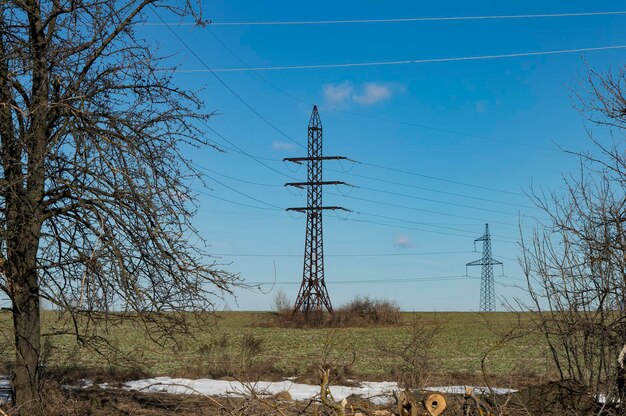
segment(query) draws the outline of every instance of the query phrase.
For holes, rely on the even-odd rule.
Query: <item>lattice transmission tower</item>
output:
[[[323,181],[322,161],[327,160],[341,160],[347,158],[342,156],[322,156],[322,125],[317,106],[314,105],[308,126],[308,157],[285,158],[284,161],[301,164],[306,161],[307,167],[307,182],[286,183],[285,186],[289,186],[307,189],[307,207],[287,208],[288,211],[296,211],[306,213],[307,218],[302,282],[294,306],[293,313],[302,312],[306,318],[316,314],[320,315],[324,308],[332,314],[333,310],[324,277],[323,226],[323,210],[350,210],[337,206],[323,206],[322,197],[323,186],[330,185],[348,185],[340,181]]]
[[[483,255],[481,259],[466,264],[466,266],[482,266],[480,297],[480,305],[479,310],[488,312],[495,311],[496,304],[493,269],[493,265],[502,265],[502,263],[492,258],[492,254],[491,239],[489,229],[489,225],[485,223],[485,231],[482,237],[475,240],[474,243],[481,241],[483,242]]]

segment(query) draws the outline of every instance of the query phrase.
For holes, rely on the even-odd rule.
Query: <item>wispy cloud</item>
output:
[[[273,141],[271,145],[274,150],[281,151],[291,151],[295,150],[296,146],[294,143],[277,141]]]
[[[393,242],[393,247],[398,248],[410,248],[414,247],[414,244],[412,243],[407,235],[400,235],[396,236]]]
[[[351,83],[347,81],[339,84],[325,84],[323,87],[323,92],[326,103],[332,106],[340,106],[344,105],[349,101],[354,89]]]
[[[361,93],[353,95],[352,100],[356,103],[367,106],[376,104],[377,103],[385,101],[391,98],[392,92],[391,86],[387,84],[380,84],[368,82],[364,84],[362,88]]]
[[[356,86],[348,81],[336,84],[325,84],[323,87],[324,98],[327,105],[338,107],[346,106],[350,104],[355,104],[365,106],[371,106],[391,99],[394,94],[404,92],[404,87],[400,85],[392,83],[388,83],[366,82]]]

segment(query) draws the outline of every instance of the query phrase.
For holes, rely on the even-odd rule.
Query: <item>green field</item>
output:
[[[183,337],[178,345],[169,344],[161,346],[154,343],[130,321],[112,329],[109,335],[111,346],[118,351],[105,358],[77,345],[71,336],[53,336],[46,344],[47,366],[51,368],[83,368],[107,370],[134,367],[148,374],[193,377],[216,377],[229,376],[274,379],[292,376],[304,378],[315,375],[319,365],[335,368],[346,377],[364,380],[397,380],[403,371],[416,371],[433,382],[469,382],[481,380],[481,358],[489,351],[486,362],[488,375],[501,384],[516,385],[554,376],[548,352],[540,335],[530,332],[503,343],[503,335],[519,326],[519,316],[525,327],[530,316],[510,313],[403,313],[404,324],[392,326],[344,327],[338,328],[283,328],[273,324],[272,312],[226,312],[220,314],[215,324],[196,331],[193,337]],[[3,327],[0,352],[7,363],[11,359],[10,313],[2,313],[0,323]],[[54,313],[44,312],[44,331],[53,331]],[[400,359],[402,353],[419,357],[411,366]],[[417,332],[414,328],[425,331],[414,337]]]

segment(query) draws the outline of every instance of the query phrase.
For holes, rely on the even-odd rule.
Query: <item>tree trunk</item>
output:
[[[15,403],[19,405],[20,414],[27,415],[38,414],[40,409],[39,382],[40,329],[39,297],[37,287],[37,275],[35,270],[31,270],[23,276],[24,285],[18,289],[14,288],[14,296],[13,317],[15,337],[16,356],[12,382],[12,386]]]
[[[616,384],[617,390],[617,398],[620,403],[625,403],[626,399],[626,368],[625,364],[626,358],[626,344],[624,344],[622,349],[618,357],[618,363]],[[620,414],[626,414],[626,409],[622,406],[620,409]]]
[[[38,275],[36,267],[36,257],[38,245],[38,227],[24,227],[20,237],[16,240],[9,241],[7,247],[9,254],[9,273],[12,291],[13,318],[16,354],[12,379],[12,391],[15,403],[21,415],[36,415],[41,413],[41,405],[39,389],[40,322]]]
[[[40,310],[38,268],[37,257],[43,219],[43,203],[45,184],[45,169],[46,147],[49,130],[48,122],[49,110],[48,94],[49,90],[47,51],[49,45],[44,32],[44,27],[41,17],[41,5],[39,0],[29,0],[26,4],[30,41],[30,51],[33,68],[32,73],[32,92],[30,111],[31,124],[23,139],[23,148],[9,156],[8,162],[14,170],[8,176],[11,189],[6,202],[6,212],[8,236],[7,245],[7,256],[10,269],[8,275],[11,288],[16,355],[12,383],[13,395],[20,415],[38,415],[42,413],[41,407],[39,378],[40,338]],[[23,159],[26,159],[27,174],[23,175]]]

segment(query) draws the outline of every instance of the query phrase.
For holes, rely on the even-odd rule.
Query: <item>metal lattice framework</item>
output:
[[[489,225],[485,223],[485,231],[482,237],[476,239],[474,243],[482,241],[483,243],[483,258],[466,264],[466,266],[482,266],[480,297],[480,306],[479,310],[488,312],[495,311],[496,304],[493,269],[493,265],[502,265],[502,263],[492,258],[491,239],[489,229]]]
[[[326,285],[324,275],[323,232],[323,210],[346,210],[337,206],[323,206],[322,195],[323,185],[347,185],[343,182],[337,181],[323,181],[322,174],[322,161],[327,160],[347,159],[340,156],[322,156],[322,123],[316,106],[314,105],[308,127],[308,157],[287,158],[283,160],[296,163],[307,162],[307,182],[293,182],[284,185],[302,188],[307,187],[307,206],[300,208],[288,208],[287,210],[303,212],[307,215],[303,273],[302,283],[294,307],[293,313],[302,312],[305,316],[309,316],[313,313],[320,313],[325,309],[332,313],[333,309]]]

